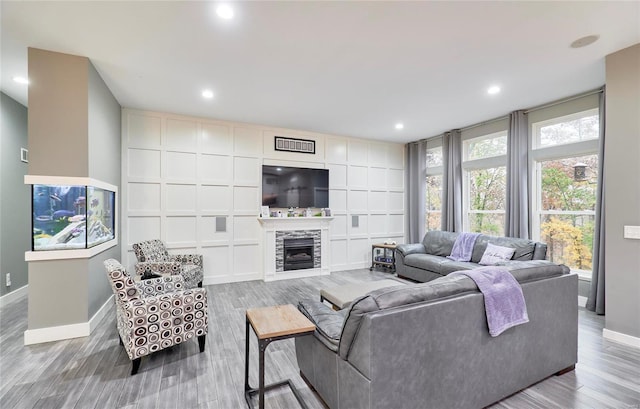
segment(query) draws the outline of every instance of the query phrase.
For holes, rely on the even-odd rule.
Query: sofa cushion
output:
[[[448,262],[439,265],[440,270],[438,273],[445,276],[452,272],[456,271],[474,269],[480,267],[477,263],[456,261],[449,260]]]
[[[477,238],[474,248],[471,261],[477,263],[480,261],[486,249],[488,243],[490,242],[495,245],[514,248],[515,252],[512,258],[514,260],[532,260],[535,247],[535,242],[527,239],[504,237],[496,237],[492,236],[482,235]]]
[[[440,266],[441,264],[450,262],[452,261],[440,256],[428,254],[411,254],[404,257],[404,264],[408,266],[430,271],[435,272],[440,274],[441,269]]]
[[[491,266],[495,265],[500,262],[510,260],[514,254],[515,249],[510,247],[504,247],[495,245],[492,243],[488,243],[485,251],[479,263],[480,265]]]
[[[425,234],[422,245],[423,243],[427,254],[446,257],[446,256],[450,255],[455,241],[459,233],[444,231],[430,231]]]

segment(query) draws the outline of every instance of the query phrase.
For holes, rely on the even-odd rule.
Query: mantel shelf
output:
[[[258,217],[258,220],[263,224],[287,223],[295,223],[319,221],[328,221],[333,220],[333,216],[327,216],[323,217],[267,217],[269,218]]]

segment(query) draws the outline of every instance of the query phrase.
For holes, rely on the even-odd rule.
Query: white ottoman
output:
[[[405,283],[401,281],[388,279],[383,280],[357,283],[321,289],[320,294],[320,299],[322,303],[325,300],[332,304],[333,308],[337,310],[342,309],[349,305],[355,299],[377,289],[394,286],[405,285]]]

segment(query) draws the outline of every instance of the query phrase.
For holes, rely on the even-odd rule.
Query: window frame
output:
[[[466,138],[463,138],[462,145],[462,175],[463,195],[462,199],[463,211],[463,231],[470,231],[470,214],[506,214],[506,208],[502,210],[475,210],[471,209],[470,190],[470,172],[476,170],[488,169],[500,167],[507,167],[507,158],[506,151],[504,155],[488,156],[484,158],[472,159],[468,159],[469,155],[469,146],[472,141],[484,140],[506,136],[506,143],[508,147],[508,129],[504,129],[497,131]],[[506,183],[504,197],[506,205]],[[502,234],[504,236],[504,225]]]
[[[444,180],[444,165],[436,166],[429,166],[425,159],[425,180],[424,179],[426,193],[428,193],[427,178],[431,176],[441,176]],[[440,148],[443,156],[443,163],[444,161],[443,143],[442,136],[428,140],[425,150],[425,158],[428,151]],[[429,214],[440,213],[440,220],[442,220],[442,206],[439,211],[430,210],[428,206],[429,202],[425,196],[425,231],[429,231],[428,226]],[[441,204],[442,202],[443,190],[442,192],[442,188],[440,192]],[[437,229],[438,231],[441,227],[440,225]]]
[[[533,240],[541,241],[541,218],[545,215],[580,215],[595,216],[596,211],[570,211],[542,210],[542,162],[593,155],[598,156],[598,161],[603,160],[599,156],[599,142],[600,136],[584,140],[548,146],[540,146],[540,129],[549,124],[555,124],[597,114],[600,120],[599,107],[585,109],[569,114],[543,120],[530,124],[530,130],[531,134],[529,152],[530,181],[531,197],[530,205],[531,215],[531,236]],[[577,273],[581,280],[591,281],[591,271],[571,268],[571,271]]]
[[[592,138],[571,142],[559,143],[561,144],[543,146],[541,143],[540,129],[546,126],[559,124],[586,117],[588,116],[599,115],[599,108],[596,107],[578,111],[573,113],[550,118],[533,123],[530,124],[531,128],[532,142],[531,151],[547,149],[551,149],[563,146],[571,146],[575,144],[579,144],[589,142],[598,141],[600,136],[599,133],[597,138]]]

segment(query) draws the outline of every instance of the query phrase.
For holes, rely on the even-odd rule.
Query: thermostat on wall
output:
[[[624,229],[623,238],[630,239],[640,239],[640,226],[624,226]]]

